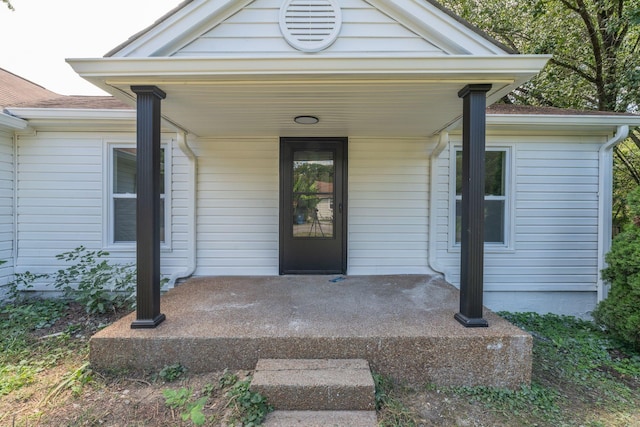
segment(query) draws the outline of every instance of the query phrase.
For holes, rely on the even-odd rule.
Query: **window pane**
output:
[[[135,194],[137,191],[136,168],[136,148],[114,148],[114,173],[113,192],[117,194]]]
[[[506,152],[502,151],[485,151],[485,195],[505,195],[505,190],[504,182],[505,162]],[[462,195],[462,151],[456,151],[456,195]]]
[[[134,242],[136,239],[136,199],[127,198],[129,199],[114,199],[114,242]]]
[[[113,241],[116,243],[131,242],[135,242],[136,238],[136,207],[137,177],[136,148],[130,148],[120,147],[113,149],[113,181],[112,185],[113,203]],[[160,216],[160,229],[161,241],[165,242],[165,202],[163,197],[160,202],[161,215]],[[161,174],[160,191],[163,196],[165,191],[164,156],[164,149],[161,149]],[[130,197],[118,197],[118,195],[126,195]]]
[[[119,243],[136,241],[136,198],[116,198],[114,201],[114,242]],[[165,219],[164,214],[165,201],[161,198],[160,203],[161,216],[160,214],[160,238],[163,243],[165,240]]]
[[[292,196],[294,217],[293,222],[293,236],[299,238],[334,238],[334,211],[334,153],[330,151],[294,151],[293,167],[293,191]]]
[[[504,219],[505,201],[501,200],[485,200],[485,218],[484,241],[491,243],[505,243],[504,228]],[[461,200],[456,200],[456,215],[455,219],[456,223],[455,234],[455,242],[457,243],[461,242]]]
[[[136,194],[137,190],[137,179],[136,148],[114,148],[114,173],[113,192],[116,194]],[[161,151],[161,184],[160,192],[164,195],[164,148]]]
[[[485,220],[484,241],[492,243],[505,243],[504,228],[504,222],[505,200],[485,200]]]
[[[505,185],[506,163],[506,151],[492,151],[485,151],[485,224],[484,241],[491,243],[505,243],[505,211],[506,203],[504,199],[506,195]],[[456,195],[460,196],[462,191],[462,151],[456,151]],[[460,197],[456,199],[455,233],[455,243],[461,242],[461,202]],[[493,200],[497,197],[488,197],[492,200],[487,200],[487,196],[499,196],[501,200]]]
[[[485,195],[501,196],[505,194],[504,180],[505,162],[505,151],[487,151],[485,154]]]
[[[462,193],[462,168],[463,170],[462,161],[462,151],[456,151],[456,165],[455,169],[456,173],[456,195],[461,195]]]

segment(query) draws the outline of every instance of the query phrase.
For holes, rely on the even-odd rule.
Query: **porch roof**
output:
[[[179,129],[198,136],[298,136],[303,133],[308,136],[366,136],[421,137],[433,135],[458,120],[462,113],[462,102],[456,93],[468,84],[491,84],[492,88],[488,94],[488,103],[494,102],[538,73],[550,57],[542,55],[507,55],[487,56],[451,55],[436,57],[399,57],[373,56],[362,58],[311,56],[187,58],[164,57],[158,58],[118,58],[72,59],[67,61],[81,76],[122,100],[132,104],[136,97],[131,90],[131,85],[154,85],[168,94],[162,105],[162,117]],[[300,115],[312,115],[321,119],[317,125],[297,125],[292,119]]]

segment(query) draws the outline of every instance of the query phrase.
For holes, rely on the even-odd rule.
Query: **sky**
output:
[[[67,95],[102,95],[106,93],[79,77],[65,61],[65,58],[98,58],[125,41],[131,36],[152,24],[159,18],[182,2],[182,0],[11,0],[16,11],[10,11],[4,4],[0,2],[0,67],[60,94]]]

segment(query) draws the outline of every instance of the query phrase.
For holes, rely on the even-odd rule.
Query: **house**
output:
[[[598,275],[610,242],[612,147],[626,136],[629,126],[640,126],[640,116],[495,105],[485,109],[538,73],[550,57],[515,54],[431,0],[314,0],[310,2],[263,0],[189,0],[101,58],[67,60],[79,75],[112,94],[114,98],[43,96],[4,105],[0,117],[0,258],[9,262],[0,267],[0,281],[8,281],[14,271],[55,271],[55,255],[78,246],[108,250],[115,261],[139,261],[139,327],[156,326],[161,320],[157,301],[159,273],[174,282],[190,276],[313,273],[360,275],[442,273],[447,281],[463,288],[460,321],[482,324],[481,307],[586,315],[607,292]],[[295,214],[302,197],[322,204],[322,232],[301,238],[293,230],[313,224],[313,216]],[[305,172],[318,188],[295,189],[296,178]]]

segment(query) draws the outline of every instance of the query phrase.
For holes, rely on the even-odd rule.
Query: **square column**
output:
[[[161,102],[166,96],[165,92],[154,86],[132,86],[131,90],[137,95],[137,182],[136,223],[137,259],[137,318],[131,325],[131,329],[155,328],[166,318],[160,311],[160,227],[161,153],[160,140]]]
[[[463,99],[463,127],[462,174],[461,231],[460,312],[455,314],[455,319],[466,327],[487,327],[488,323],[483,317],[484,230],[485,163],[486,113],[486,94],[491,88],[491,84],[469,84],[459,92],[458,96]]]

